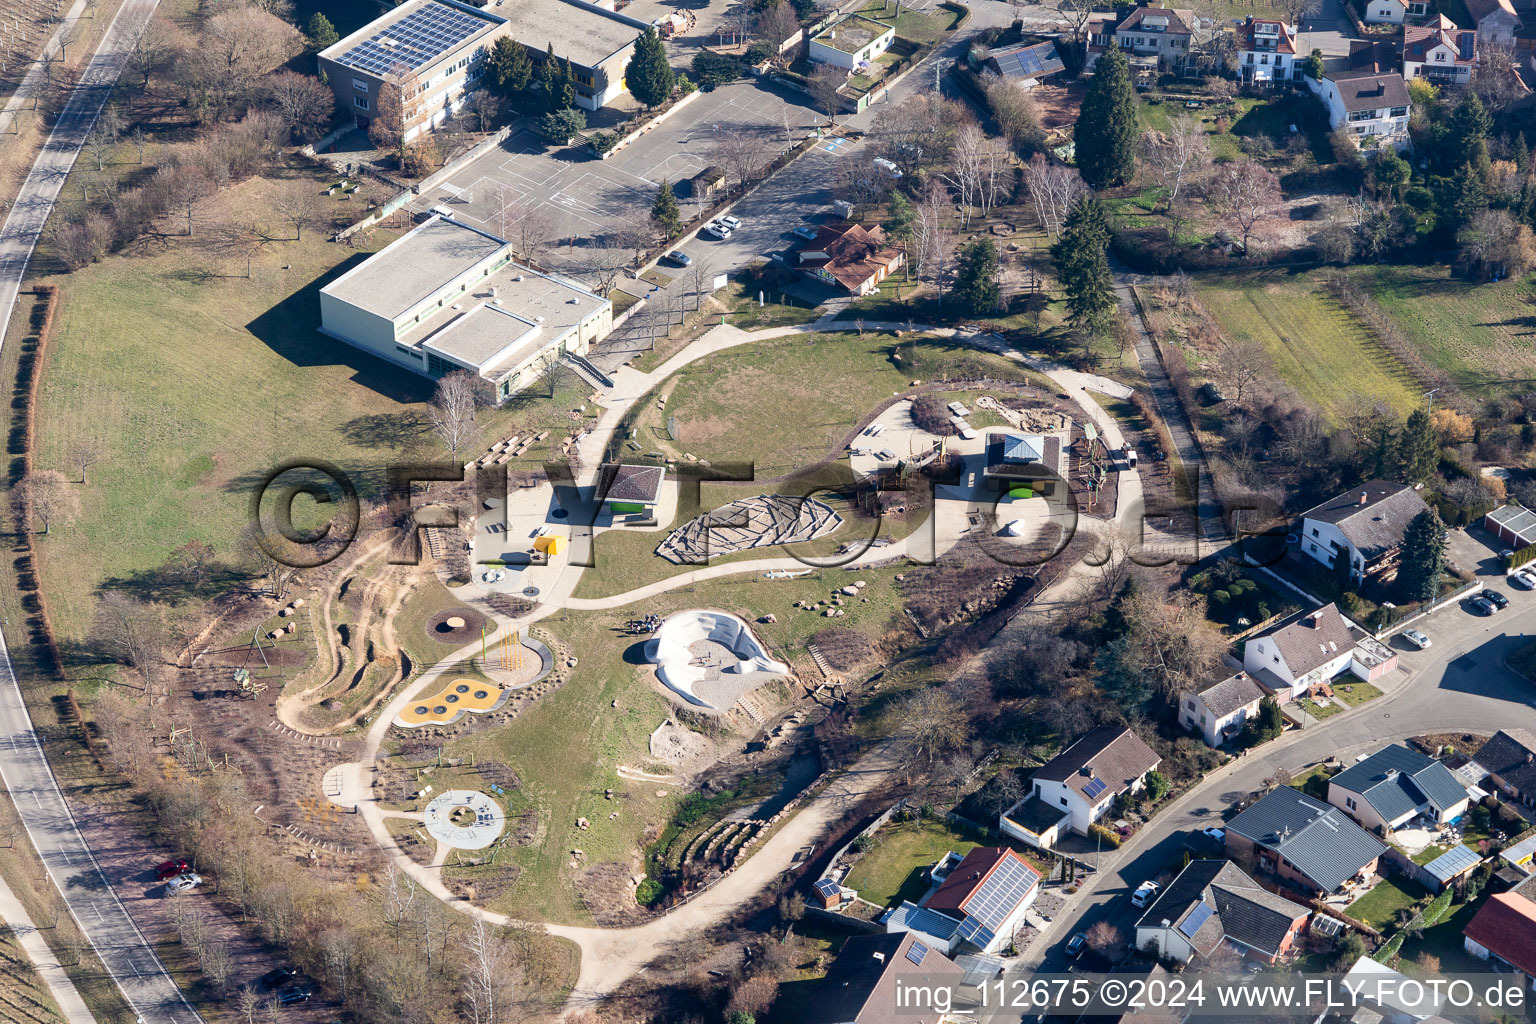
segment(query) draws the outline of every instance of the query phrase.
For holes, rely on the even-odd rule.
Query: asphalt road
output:
[[[0,636],[0,773],[34,846],[75,919],[131,1005],[147,1024],[190,1024],[201,1019],[189,1005],[107,881],[76,826],[31,724],[4,640]],[[125,64],[132,43],[155,10],[158,0],[127,0],[118,11],[27,176],[0,232],[0,306],[9,322],[33,249],[85,138]]]
[[[1068,963],[1061,948],[1070,935],[1106,918],[1131,939],[1139,913],[1130,905],[1129,896],[1142,881],[1155,877],[1175,864],[1184,835],[1209,825],[1220,825],[1225,808],[1281,771],[1291,773],[1335,755],[1346,761],[1395,740],[1430,732],[1467,732],[1487,734],[1530,717],[1536,702],[1536,686],[1503,666],[1503,657],[1536,632],[1536,593],[1517,590],[1496,576],[1484,580],[1510,598],[1511,607],[1490,618],[1477,617],[1457,603],[1413,624],[1432,639],[1432,647],[1421,652],[1396,636],[1388,642],[1400,654],[1397,685],[1361,709],[1337,715],[1307,729],[1291,733],[1220,771],[1155,817],[1136,837],[1134,845],[1098,874],[1071,914],[1060,917],[1019,966],[1023,970],[1062,970]]]

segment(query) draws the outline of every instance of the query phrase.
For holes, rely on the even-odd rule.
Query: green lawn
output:
[[[1371,266],[1354,268],[1349,272],[1393,319],[1404,335],[1418,347],[1424,358],[1462,381],[1536,376],[1536,348],[1530,344],[1536,283],[1529,279],[1478,285],[1453,276],[1447,266]]]
[[[1465,950],[1463,932],[1483,902],[1479,900],[1469,903],[1453,904],[1449,913],[1436,924],[1424,930],[1419,938],[1408,936],[1399,952],[1400,960],[1415,961],[1426,952],[1440,960],[1441,970],[1446,973],[1482,973],[1488,971],[1488,964],[1471,956]]]
[[[1275,375],[1297,389],[1303,400],[1335,423],[1360,406],[1381,403],[1403,416],[1421,400],[1420,390],[1407,368],[1365,333],[1348,312],[1319,288],[1311,276],[1277,269],[1196,276],[1198,295],[1226,336],[1236,341],[1253,340],[1264,346]]]
[[[936,7],[930,14],[897,5],[893,0],[874,0],[858,13],[888,25],[893,23],[897,37],[919,44],[928,44],[937,42],[954,29],[962,15],[961,11],[945,6]]]
[[[1347,704],[1352,708],[1381,696],[1383,691],[1373,684],[1357,680],[1340,680],[1331,685],[1335,697]]]
[[[860,857],[849,872],[844,884],[858,891],[861,897],[877,905],[894,906],[905,900],[915,902],[923,896],[930,884],[924,872],[949,850],[963,856],[982,842],[940,821],[924,820],[889,824],[875,835],[875,846]]]
[[[81,515],[41,546],[40,567],[56,631],[64,641],[84,635],[93,611],[93,591],[106,581],[136,592],[157,583],[157,570],[175,548],[194,538],[213,544],[220,559],[239,561],[250,496],[266,472],[292,460],[324,459],[350,475],[365,500],[381,492],[385,468],[403,459],[447,461],[445,451],[428,432],[424,414],[431,383],[318,334],[318,289],[365,256],[309,230],[302,241],[269,241],[255,258],[252,277],[221,266],[192,240],[171,237],[147,254],[112,257],[77,273],[50,279],[60,287],[61,301],[39,396],[36,465],[79,477],[68,465],[68,451],[80,439],[99,438],[105,451],[80,488]],[[565,414],[591,390],[568,375],[556,399],[526,397],[499,411],[482,411],[474,451],[526,422],[551,426],[550,447],[558,443]],[[314,187],[313,179],[249,180],[220,194],[218,202],[258,209],[286,189]],[[316,507],[306,497],[295,504],[298,514]],[[533,464],[546,453],[542,446],[522,461]]]
[[[786,326],[814,321],[822,312],[787,293],[763,286],[763,304],[758,302],[759,286],[756,282],[731,277],[726,287],[715,293],[713,298],[724,305],[728,311],[726,322],[744,330],[750,330]]]
[[[1403,878],[1383,878],[1365,895],[1348,906],[1346,913],[1380,931],[1386,931],[1397,926],[1397,912],[1401,909],[1407,909],[1427,894],[1422,886]]]

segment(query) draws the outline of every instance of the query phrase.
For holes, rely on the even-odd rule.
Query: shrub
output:
[[[944,399],[940,395],[926,394],[918,396],[913,402],[912,415],[914,423],[920,428],[930,433],[942,436],[950,436],[958,433]]]
[[[1089,826],[1088,832],[1090,837],[1101,840],[1106,847],[1113,848],[1118,848],[1122,841],[1120,835],[1113,830],[1096,823]]]
[[[693,79],[703,91],[711,91],[719,85],[728,83],[740,77],[743,72],[743,64],[740,58],[705,49],[699,52],[692,60]]]
[[[642,880],[636,888],[635,895],[636,901],[643,906],[650,906],[656,903],[664,893],[664,887],[654,879],[648,878]]]

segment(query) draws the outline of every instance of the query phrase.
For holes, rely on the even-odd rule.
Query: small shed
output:
[[[1508,503],[1486,514],[1483,524],[1501,543],[1516,551],[1536,543],[1536,513],[1517,504]]]

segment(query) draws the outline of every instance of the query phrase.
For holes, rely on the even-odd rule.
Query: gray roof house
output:
[[[1372,479],[1310,509],[1301,516],[1301,549],[1303,553],[1330,567],[1340,552],[1347,551],[1354,575],[1361,579],[1398,551],[1409,521],[1428,507],[1416,489],[1406,484]],[[1406,90],[1399,76],[1386,76],[1395,79],[1397,88]]]
[[[1486,742],[1473,759],[1497,789],[1507,797],[1517,800],[1529,807],[1536,807],[1536,733],[1524,728],[1502,729]]]
[[[915,931],[882,935],[857,935],[848,939],[817,988],[816,997],[801,1016],[801,1024],[939,1024],[951,1018],[938,1012],[896,1006],[896,990],[902,978],[923,979],[931,984],[941,978],[957,985],[965,972],[939,950],[927,945]]]
[[[1136,942],[1138,949],[1155,940],[1160,954],[1186,963],[1195,956],[1208,956],[1225,942],[1247,955],[1272,963],[1287,953],[1311,912],[1308,908],[1265,889],[1230,861],[1196,860],[1187,865],[1148,908],[1136,925]]]
[[[1269,793],[1226,824],[1227,852],[1236,855],[1254,854],[1260,870],[1271,872],[1313,891],[1334,892],[1358,876],[1374,875],[1378,859],[1389,848],[1337,809],[1290,787],[1280,787]]]
[[[1384,747],[1330,779],[1327,802],[1344,811],[1366,828],[1391,832],[1423,816],[1435,822],[1450,821],[1464,813],[1468,804],[1468,791],[1451,771],[1439,761],[1399,744]]]
[[[1084,735],[1033,774],[1030,794],[1000,815],[1000,830],[1038,848],[1050,848],[1066,829],[1086,836],[1089,826],[1101,819],[1120,793],[1140,791],[1147,773],[1156,769],[1161,759],[1139,736],[1125,726],[1101,726]]]
[[[1186,692],[1180,697],[1179,721],[1184,728],[1201,734],[1208,746],[1218,747],[1236,738],[1242,731],[1248,719],[1257,714],[1259,704],[1266,692],[1247,672],[1238,672],[1197,692]]]
[[[1314,687],[1329,683],[1347,671],[1367,682],[1377,680],[1397,667],[1397,654],[1343,615],[1335,604],[1330,603],[1298,617],[1286,625],[1263,635],[1249,639],[1244,646],[1244,668],[1262,686],[1283,702],[1304,694]]]

